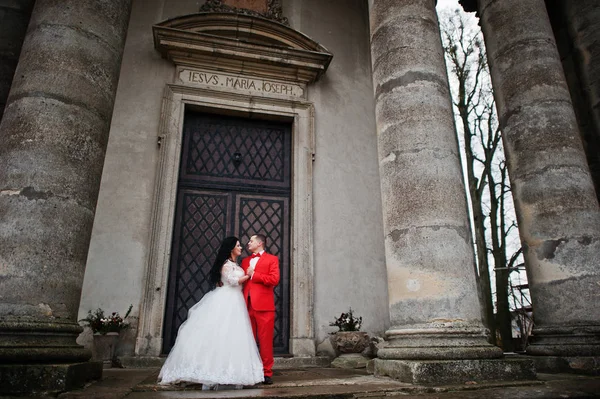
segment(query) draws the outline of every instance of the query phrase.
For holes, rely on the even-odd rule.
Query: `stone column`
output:
[[[93,373],[89,363],[80,363],[78,367],[40,366],[44,371],[30,371],[36,367],[28,364],[60,364],[86,361],[91,355],[74,341],[82,330],[77,321],[82,283],[121,61],[131,5],[129,0],[96,1],[92,0],[37,0],[32,15],[0,128],[0,364],[12,363],[12,366],[0,366],[0,393],[67,388],[74,385],[77,376]],[[46,376],[44,380],[31,375]]]
[[[582,356],[600,355],[600,300],[598,283],[600,279],[600,211],[579,134],[575,117],[545,5],[543,0],[479,0],[479,13],[484,34],[511,181],[532,298],[535,326],[531,343],[526,352],[537,355]]]
[[[460,381],[469,375],[472,380],[481,377],[481,359],[500,358],[503,351],[487,342],[486,330],[482,324],[474,270],[474,255],[466,203],[466,198],[448,82],[434,0],[374,0],[371,12],[371,45],[384,225],[391,327],[386,333],[386,346],[378,350],[378,358],[375,363],[376,372],[415,383]],[[504,378],[503,371],[498,370],[498,378]]]

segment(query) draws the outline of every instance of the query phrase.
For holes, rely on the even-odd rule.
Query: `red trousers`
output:
[[[253,331],[256,340],[259,346],[259,350],[263,366],[264,376],[272,377],[273,373],[272,368],[274,363],[273,350],[273,337],[274,333],[275,311],[255,311],[250,303],[248,305],[248,310]]]

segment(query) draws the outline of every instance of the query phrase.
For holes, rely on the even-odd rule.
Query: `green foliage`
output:
[[[90,309],[86,318],[79,320],[80,322],[84,322],[84,325],[90,327],[94,333],[105,334],[109,332],[119,332],[128,328],[130,323],[125,323],[124,321],[129,315],[132,309],[132,305],[130,305],[124,317],[121,317],[118,312],[114,312],[110,315],[106,316],[101,308],[96,309],[93,313]]]
[[[341,313],[341,315],[328,325],[338,327],[339,331],[359,331],[362,324],[362,317],[354,317],[351,307],[347,313]]]

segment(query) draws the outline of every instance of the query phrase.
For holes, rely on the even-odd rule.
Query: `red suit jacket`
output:
[[[256,264],[252,278],[245,283],[243,289],[243,294],[247,303],[249,294],[251,298],[251,304],[254,309],[258,311],[275,311],[274,291],[274,287],[278,285],[280,277],[279,264],[278,257],[264,252],[261,256]],[[241,266],[245,273],[250,265],[251,257],[249,256],[242,260]]]

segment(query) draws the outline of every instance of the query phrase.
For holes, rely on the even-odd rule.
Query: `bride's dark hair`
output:
[[[209,281],[211,289],[216,287],[216,286],[221,280],[221,271],[224,264],[226,260],[230,258],[232,250],[234,249],[239,239],[233,236],[231,237],[227,237],[223,240],[217,253],[217,255],[209,274]]]

